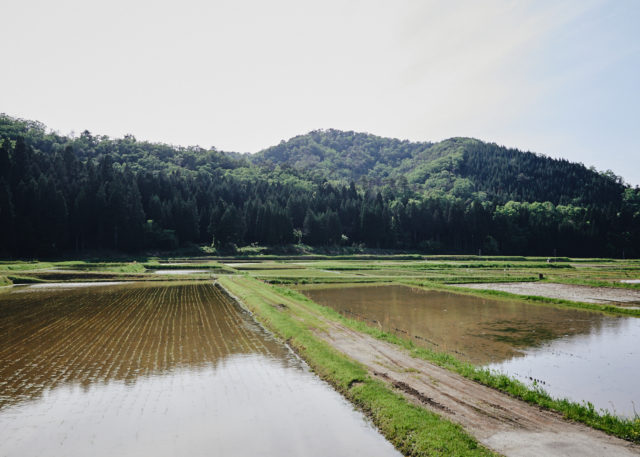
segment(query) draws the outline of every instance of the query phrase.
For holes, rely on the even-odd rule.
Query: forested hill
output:
[[[437,143],[415,143],[338,130],[316,131],[292,139],[252,156],[195,147],[180,147],[139,141],[131,135],[116,140],[86,131],[74,138],[50,132],[40,123],[0,115],[0,256],[48,256],[102,249],[131,252],[169,250],[184,246],[205,245],[228,251],[251,244],[278,246],[295,244],[408,250],[429,253],[472,253],[588,256],[640,256],[640,189],[632,189],[611,173],[598,173],[583,166],[460,137]]]
[[[313,131],[259,152],[252,157],[253,163],[286,166],[330,180],[353,180],[364,184],[381,186],[385,184],[402,185],[421,190],[440,190],[464,197],[476,192],[483,192],[493,201],[503,203],[510,200],[531,202],[548,201],[557,204],[606,204],[620,199],[624,186],[621,180],[610,172],[603,174],[579,164],[550,158],[542,155],[511,149],[469,138],[455,138],[436,143],[411,142],[379,137],[374,135],[329,129]]]

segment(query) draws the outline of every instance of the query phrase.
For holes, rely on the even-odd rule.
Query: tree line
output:
[[[42,125],[4,118],[0,124],[0,255],[13,257],[50,256],[89,250],[115,250],[127,252],[174,249],[191,245],[212,245],[224,249],[253,244],[276,246],[303,243],[313,246],[351,246],[418,251],[432,253],[461,253],[590,256],[640,256],[640,190],[626,186],[613,198],[584,205],[573,202],[539,202],[491,200],[481,192],[460,193],[445,189],[420,189],[399,180],[380,185],[361,182],[328,181],[325,177],[280,165],[254,165],[245,157],[209,149],[183,148],[140,142],[130,136],[116,140],[84,133],[74,139],[47,132]]]

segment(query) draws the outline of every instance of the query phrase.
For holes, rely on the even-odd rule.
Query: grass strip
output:
[[[10,282],[12,284],[23,284],[42,283],[47,282],[47,281],[33,277],[27,276],[22,276],[8,275],[7,278]]]
[[[352,265],[330,265],[322,266],[323,269],[337,271],[366,270],[377,270],[382,268],[389,269],[414,270],[420,271],[439,270],[479,269],[499,270],[504,269],[573,269],[574,267],[568,264],[542,263],[532,263],[520,264],[496,262],[489,262],[487,263],[425,263],[403,264],[386,265],[370,264],[366,265],[362,264]]]
[[[289,289],[278,289],[251,278],[238,276],[219,278],[219,283],[245,305],[263,325],[282,338],[305,359],[317,374],[330,383],[347,398],[366,412],[386,438],[406,456],[488,456],[496,454],[483,447],[459,426],[425,409],[409,403],[404,397],[390,389],[380,381],[371,378],[364,367],[340,353],[313,335],[312,329],[322,327],[322,321],[296,299],[290,299],[285,292]]]
[[[337,282],[305,281],[274,281],[269,278],[269,283],[276,284],[315,285],[319,288],[347,287],[357,284],[369,283],[373,286],[388,284],[396,284],[421,287],[430,290],[435,290],[485,298],[491,298],[512,301],[523,301],[541,305],[579,309],[608,314],[640,317],[640,309],[573,301],[530,295],[521,295],[487,289],[476,289],[461,287],[441,282],[387,277],[382,282],[379,277],[371,281],[348,281],[346,277],[344,281]],[[495,282],[513,282],[511,281],[491,281]]]
[[[624,289],[640,290],[640,283],[626,283],[620,282],[620,279],[605,281],[607,280],[585,279],[556,277],[550,277],[549,282],[559,283],[573,285],[581,285],[593,287],[600,287]],[[640,276],[640,272],[637,268],[633,270],[638,272],[638,276]],[[625,278],[623,279],[640,279],[635,277]]]
[[[506,393],[512,396],[547,409],[559,412],[568,419],[580,422],[610,434],[629,441],[640,443],[640,416],[630,419],[620,418],[606,411],[596,411],[593,405],[589,403],[580,404],[564,399],[554,399],[540,387],[532,388],[503,374],[493,372],[462,361],[451,355],[416,346],[412,341],[370,326],[363,322],[346,317],[331,308],[317,304],[299,292],[284,288],[275,287],[279,293],[301,303],[325,317],[339,321],[353,329],[407,349],[413,356],[433,363],[457,373],[467,378]]]
[[[605,305],[538,296],[534,295],[522,295],[501,291],[485,289],[473,289],[438,283],[419,281],[403,280],[398,282],[403,284],[419,286],[427,289],[448,291],[461,294],[502,299],[513,301],[524,301],[539,304],[559,307],[579,309],[604,313],[608,314],[640,317],[640,309],[634,308],[627,308],[620,306]]]
[[[176,264],[168,263],[163,263],[147,262],[143,264],[144,268],[156,270],[180,270],[184,269],[188,270],[195,269],[221,269],[223,270],[228,269],[223,265],[217,262],[195,263]]]
[[[7,272],[12,272],[33,270],[37,269],[52,268],[55,264],[48,262],[40,262],[36,261],[30,262],[22,262],[18,261],[14,262],[10,261],[4,261],[0,263],[0,271]]]

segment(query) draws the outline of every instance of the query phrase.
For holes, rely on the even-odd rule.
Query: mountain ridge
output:
[[[528,201],[548,201],[558,204],[604,201],[614,198],[626,187],[622,179],[611,172],[598,172],[579,163],[549,157],[542,154],[510,148],[468,137],[456,137],[436,142],[414,142],[350,131],[329,129],[312,131],[255,153],[249,160],[258,165],[277,165],[290,167],[298,171],[309,172],[327,180],[363,180],[376,185],[407,180],[407,184],[421,191],[438,190],[451,191],[462,196],[475,192],[487,192],[490,199]],[[561,180],[561,193],[556,191]]]
[[[197,156],[201,163],[203,158],[216,156],[216,161],[226,157],[241,166],[246,162],[261,166],[283,166],[299,172],[310,173],[317,178],[338,181],[357,181],[362,178],[369,183],[377,186],[406,177],[409,184],[419,189],[434,189],[440,184],[452,190],[454,182],[450,176],[437,175],[443,171],[456,174],[464,170],[464,177],[477,177],[478,161],[490,158],[486,152],[508,157],[512,163],[515,155],[526,157],[538,166],[542,164],[562,164],[579,171],[583,178],[597,176],[626,188],[624,179],[609,171],[598,171],[579,162],[573,162],[563,158],[552,158],[540,153],[525,151],[470,137],[453,137],[436,142],[426,141],[413,141],[381,136],[369,133],[334,129],[318,129],[283,140],[279,144],[267,147],[255,153],[244,153],[192,146],[182,146],[150,141],[137,141],[133,135],[126,135],[122,138],[111,138],[105,135],[94,135],[86,130],[74,138],[50,131],[46,133],[46,126],[40,122],[16,118],[0,113],[0,133],[13,138],[19,135],[27,136],[35,131],[39,137],[51,137],[58,142],[73,143],[76,151],[82,158],[88,158],[89,154],[83,154],[84,147],[77,147],[85,140],[92,142],[109,142],[116,145],[133,141],[149,149],[149,153],[166,162],[170,160],[170,155],[183,155],[185,151]],[[517,174],[509,177],[525,181],[531,177],[519,169]],[[469,153],[476,153],[475,162],[463,164],[461,159],[469,159]],[[345,161],[333,161],[341,152],[346,154]],[[536,195],[526,201],[538,201],[545,198]],[[481,157],[477,157],[477,149],[486,149]],[[333,170],[322,170],[322,165],[330,165]],[[437,178],[428,184],[423,182],[430,177]],[[476,181],[472,184],[482,187],[478,191],[484,191],[482,184]],[[570,202],[566,197],[552,202]],[[529,164],[524,171],[530,171],[533,164]],[[505,171],[509,161],[501,165]],[[345,140],[352,140],[352,144],[345,145]],[[522,199],[523,195],[513,195],[518,199]],[[180,162],[173,160],[174,164],[181,166]],[[494,197],[504,192],[494,192]]]
[[[390,139],[354,132],[317,130],[290,139],[253,156],[196,147],[184,147],[141,141],[130,135],[117,139],[82,132],[78,137],[68,137],[47,131],[43,124],[0,115],[0,255],[27,256],[104,249],[130,252],[198,245],[228,250],[247,245],[280,246],[302,243],[313,246],[340,246],[347,249],[380,248],[436,253],[552,255],[595,256],[640,255],[640,188],[632,188],[612,173],[600,173],[577,164],[462,137],[432,143]]]

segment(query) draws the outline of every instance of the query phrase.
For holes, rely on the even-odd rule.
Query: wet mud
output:
[[[498,362],[523,354],[523,350],[566,335],[587,333],[593,329],[601,327],[607,318],[599,314],[576,310],[559,309],[499,300],[491,300],[477,297],[438,291],[430,291],[398,285],[362,286],[331,288],[301,288],[301,292],[320,304],[332,307],[347,316],[365,321],[384,330],[409,338],[419,345],[455,354],[461,359],[479,365]]]
[[[633,417],[639,412],[636,405],[640,405],[640,392],[637,388],[637,381],[640,377],[640,350],[636,342],[640,340],[640,319],[634,317],[610,316],[588,311],[539,305],[522,302],[483,299],[478,297],[394,285],[396,286],[362,286],[331,288],[303,288],[302,292],[317,302],[335,309],[346,316],[354,318],[411,340],[417,345],[452,354],[460,359],[504,373],[530,386],[539,386],[556,398],[567,398],[578,403],[591,402],[597,410],[603,409],[622,417]]]
[[[529,295],[560,299],[581,302],[633,307],[640,306],[640,290],[636,290],[610,287],[594,287],[579,285],[539,282],[516,282],[514,283],[492,283],[460,284],[456,286],[477,289],[484,289],[500,291],[522,295]]]
[[[252,318],[211,284],[193,282],[186,284],[142,283],[89,287],[18,290],[0,295],[0,456],[120,456],[301,455],[305,456],[354,455],[398,456],[397,452],[352,406],[316,376],[289,349],[256,324]]]

